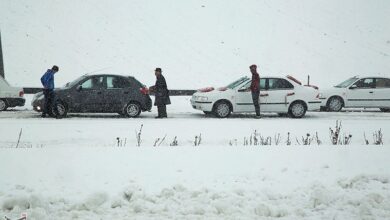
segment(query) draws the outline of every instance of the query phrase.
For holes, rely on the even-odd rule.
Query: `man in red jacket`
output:
[[[253,102],[255,108],[256,114],[256,118],[260,118],[260,107],[259,103],[260,89],[260,78],[258,73],[257,72],[257,66],[254,64],[250,66],[250,70],[252,74],[252,80],[250,88],[252,96]]]

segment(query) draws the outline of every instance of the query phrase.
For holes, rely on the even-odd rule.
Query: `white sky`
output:
[[[48,0],[0,0],[0,26],[2,37],[6,78],[12,84],[20,86],[39,86],[39,79],[45,70],[55,64],[61,67],[56,79],[57,85],[64,84],[87,72],[113,73],[133,75],[146,85],[154,84],[154,67],[162,67],[170,89],[195,89],[206,86],[217,86],[224,85],[244,74],[250,75],[248,66],[254,63],[258,64],[260,74],[275,75],[291,74],[304,81],[309,73],[312,79],[312,83],[323,88],[337,83],[353,75],[378,74],[390,76],[390,1],[340,0],[241,0],[188,0],[184,1],[168,0],[129,1],[125,0],[106,1],[86,0],[82,1]]]

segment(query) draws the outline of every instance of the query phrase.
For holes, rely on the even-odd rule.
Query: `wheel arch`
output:
[[[138,117],[141,113],[143,110],[143,108],[141,102],[140,102],[136,100],[131,100],[123,107],[122,112],[122,113],[128,116],[129,118],[129,116],[126,112],[127,110],[126,109],[129,105],[130,104],[134,104],[138,105],[139,109],[139,111],[137,115],[132,117]]]
[[[328,107],[331,99],[334,98],[339,98],[340,99],[342,103],[342,107],[345,107],[345,102],[344,98],[343,98],[339,95],[334,95],[330,96],[327,100],[326,105],[326,107]]]
[[[65,101],[62,99],[57,99],[56,102],[58,103],[62,103],[69,112],[69,104]]]
[[[295,100],[294,101],[290,103],[288,110],[290,110],[293,104],[297,103],[298,102],[304,103],[302,104],[304,105],[306,112],[308,108],[308,107],[307,103],[303,100],[299,99]]]
[[[234,110],[233,105],[231,101],[226,99],[220,99],[216,101],[215,101],[212,108],[212,111],[214,111],[217,104],[221,102],[225,102],[229,104],[230,107],[232,112],[234,112]]]

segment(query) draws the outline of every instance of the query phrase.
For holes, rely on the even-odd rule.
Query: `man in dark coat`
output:
[[[252,74],[252,80],[250,88],[252,94],[252,98],[256,113],[256,118],[260,118],[260,107],[259,103],[260,87],[260,78],[258,73],[257,72],[257,66],[255,65],[251,65],[250,68],[250,70]]]
[[[54,74],[58,72],[59,70],[58,66],[54,65],[52,68],[47,70],[45,74],[41,77],[41,82],[44,88],[43,87],[44,101],[44,106],[43,110],[42,117],[46,117],[47,114],[51,115],[49,112],[53,109],[55,114],[58,119],[59,117],[58,110],[55,106],[55,96],[54,87],[55,89],[54,80]]]
[[[166,81],[163,75],[162,76],[162,72],[161,68],[157,68],[155,69],[156,81],[155,86],[151,87],[151,91],[155,93],[155,101],[154,105],[157,106],[158,110],[158,116],[155,118],[167,118],[166,105],[167,105],[171,104],[169,95],[169,91],[167,87]]]

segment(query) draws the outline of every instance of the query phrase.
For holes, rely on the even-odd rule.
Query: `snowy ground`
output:
[[[218,119],[206,116],[190,108],[188,97],[175,97],[171,100],[176,104],[168,107],[170,119],[154,120],[155,112],[147,113],[136,119],[125,119],[113,114],[71,114],[69,118],[59,120],[42,118],[28,107],[0,113],[0,214],[16,218],[23,212],[27,213],[30,219],[274,219],[390,219],[389,146],[390,114],[373,111],[368,112],[308,113],[307,117],[298,120],[283,118],[270,114],[259,120],[254,120],[251,115],[236,115],[228,119]],[[277,132],[282,135],[282,143],[277,146],[243,146],[244,137],[248,138],[255,130],[263,135],[273,137]],[[334,126],[336,120],[342,120],[344,134],[352,134],[352,144],[348,146],[330,146],[329,128]],[[295,138],[318,132],[323,145],[297,146]],[[363,134],[372,142],[372,133],[381,128],[384,134],[384,146],[365,146]],[[136,131],[143,125],[141,148],[136,146]],[[195,147],[193,143],[198,134],[202,135],[201,146]],[[291,147],[285,144],[288,131],[293,138]],[[153,147],[155,140],[167,136],[159,147]],[[14,149],[21,129],[23,129],[18,149]],[[179,146],[169,146],[176,135]],[[122,148],[117,146],[117,136],[121,141]]]

